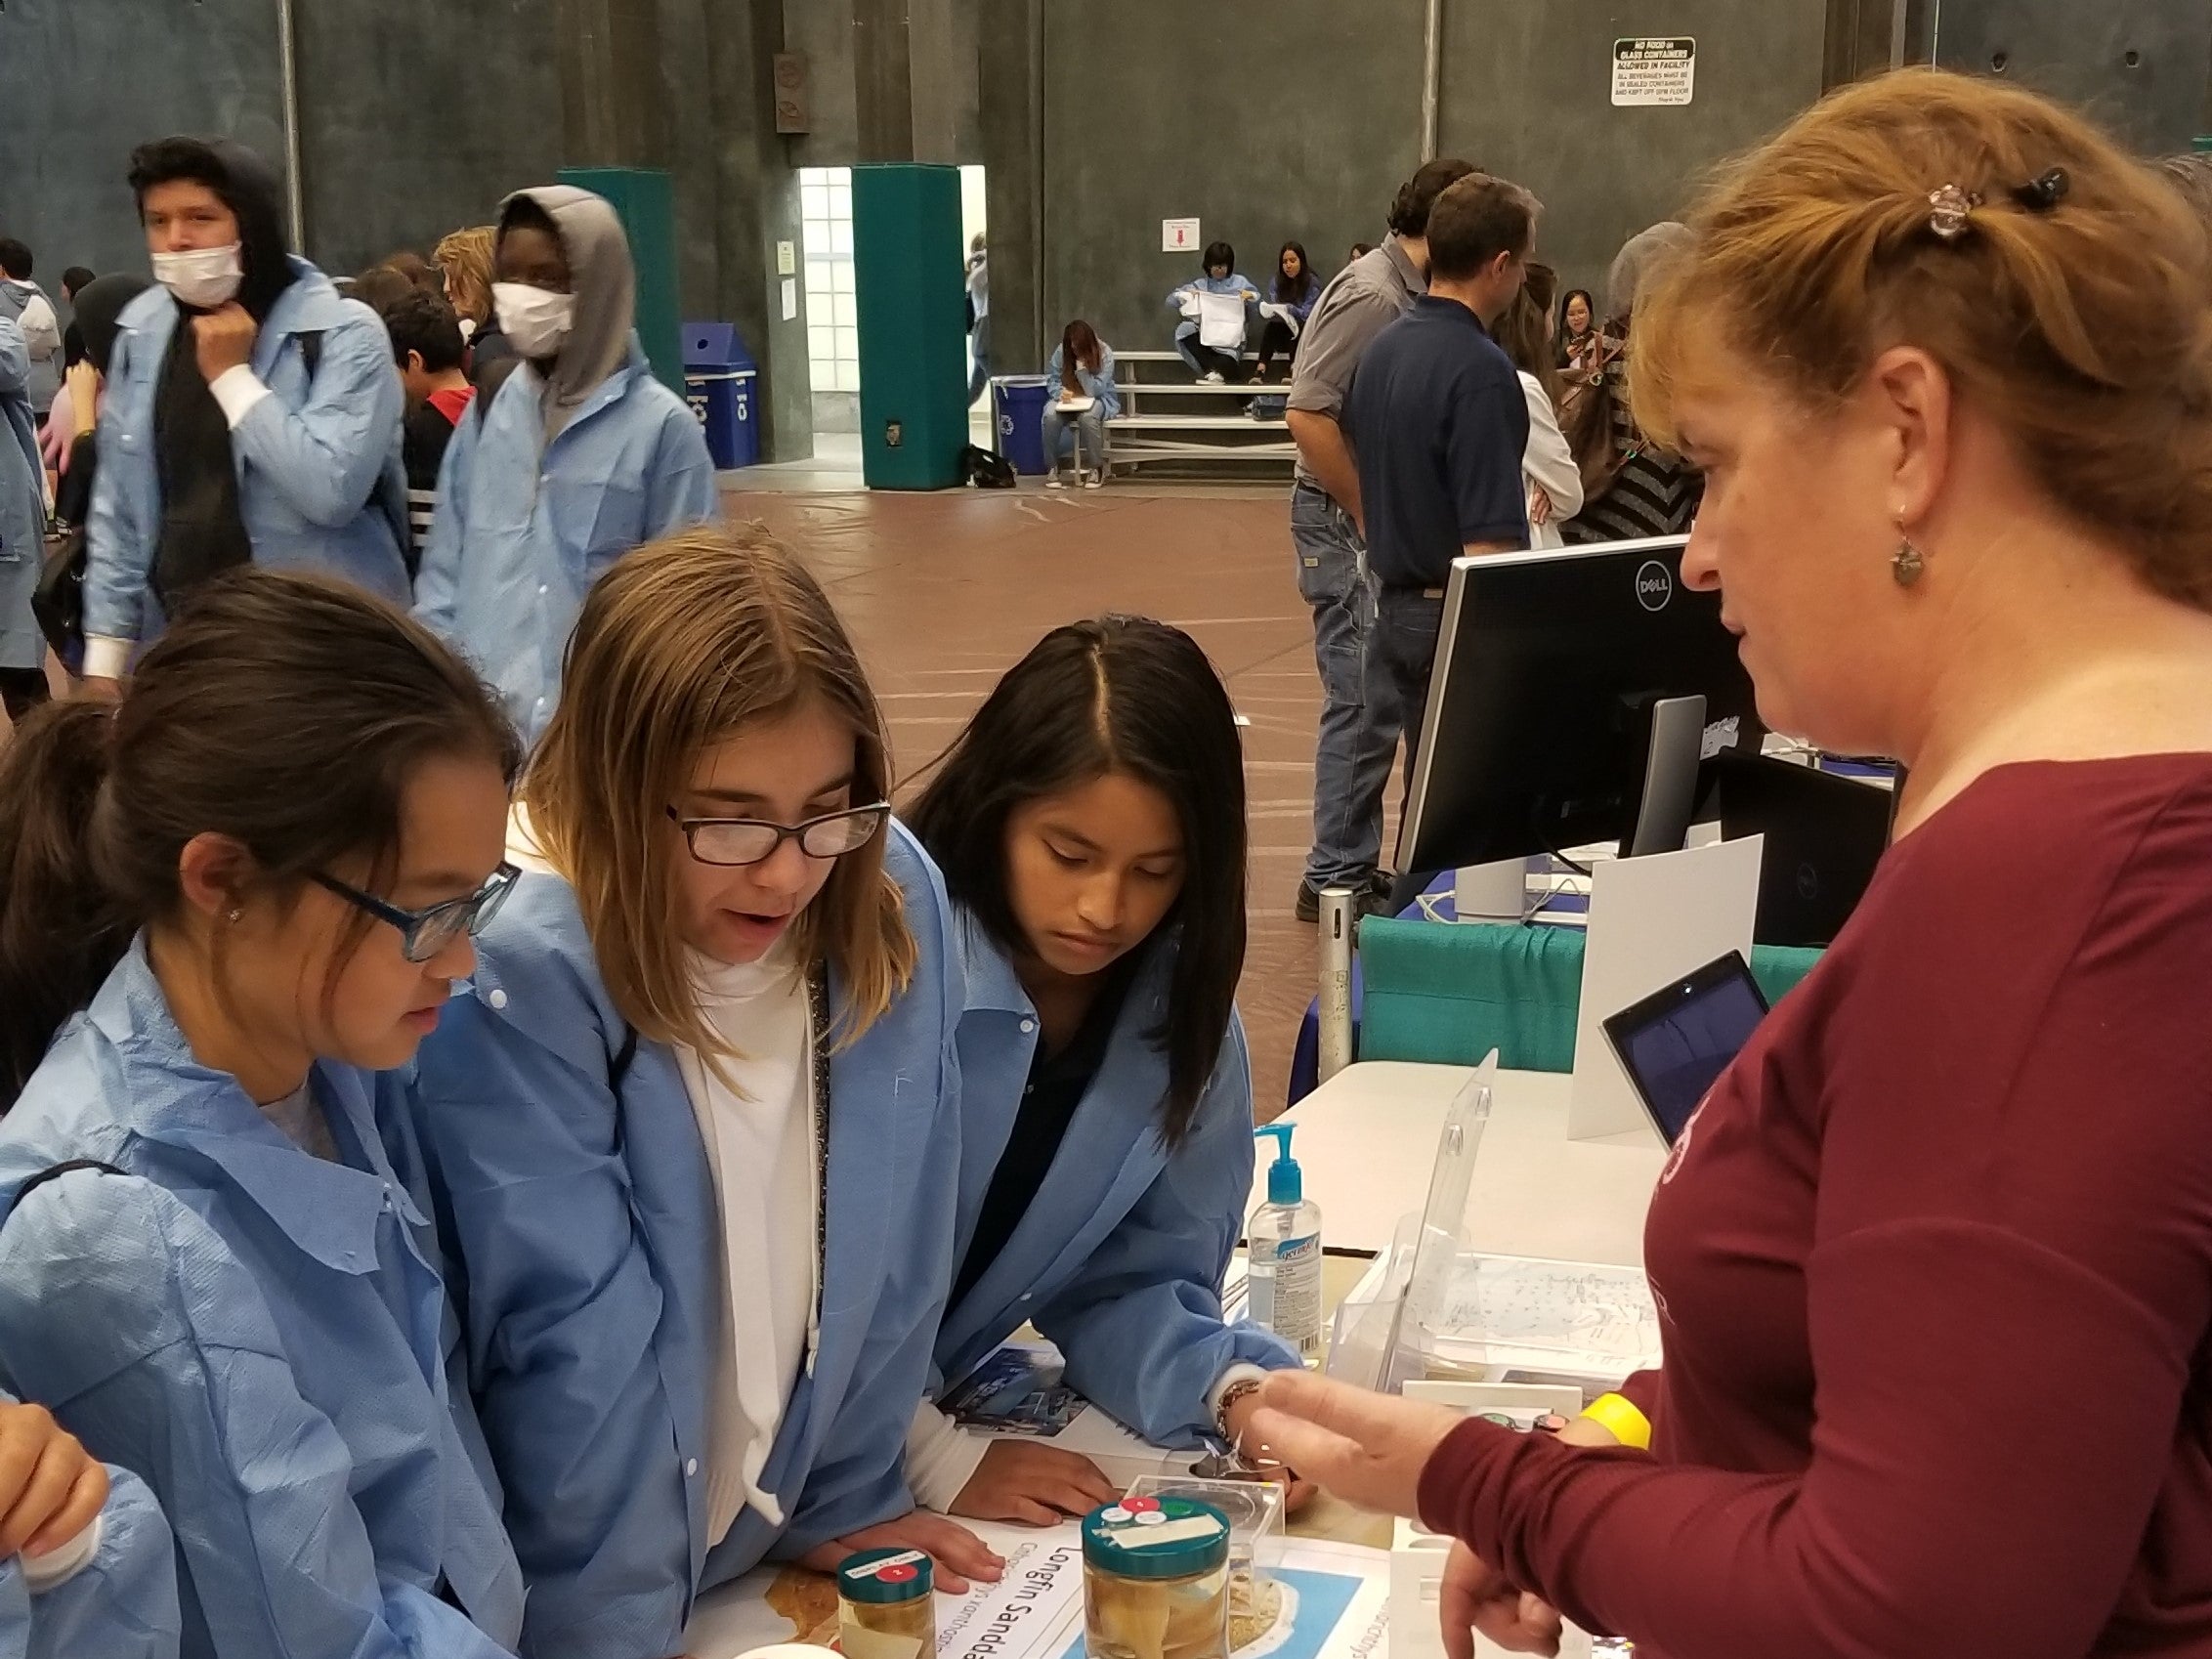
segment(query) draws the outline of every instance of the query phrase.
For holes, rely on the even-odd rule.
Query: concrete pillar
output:
[[[1043,150],[1043,0],[979,0],[979,127],[981,157],[987,169],[993,368],[996,372],[1028,371],[1046,359],[1042,259]]]
[[[565,162],[574,165],[665,166],[669,159],[657,0],[555,0],[554,19],[562,98]]]

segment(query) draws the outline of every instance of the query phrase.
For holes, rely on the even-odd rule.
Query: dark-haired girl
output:
[[[1205,249],[1202,276],[1178,285],[1167,298],[1167,307],[1181,319],[1174,331],[1173,347],[1201,384],[1220,384],[1239,367],[1245,334],[1256,318],[1261,296],[1255,283],[1235,271],[1235,251],[1229,243],[1217,240]],[[1237,296],[1245,307],[1241,323],[1209,342],[1205,317],[1204,296]]]
[[[364,591],[325,579],[252,570],[213,579],[149,652],[118,709],[76,701],[34,712],[0,761],[0,1098],[14,1101],[0,1125],[0,1387],[49,1408],[91,1452],[143,1479],[174,1526],[184,1654],[195,1659],[492,1659],[521,1632],[523,1584],[464,1388],[416,1141],[385,1072],[407,1065],[456,981],[475,967],[470,937],[516,876],[501,857],[517,740],[489,692],[424,630]]]
[[[1253,382],[1264,381],[1277,355],[1289,364],[1295,362],[1298,339],[1324,288],[1301,244],[1290,240],[1280,249],[1277,273],[1271,284],[1270,300],[1260,308],[1264,323]]]
[[[957,1380],[1028,1321],[1063,1350],[1070,1384],[1150,1441],[1180,1448],[1241,1435],[1263,1372],[1299,1364],[1293,1349],[1262,1330],[1224,1324],[1218,1290],[1239,1233],[1254,1165],[1251,1079],[1234,999],[1246,944],[1246,821],[1242,752],[1226,689],[1190,637],[1157,620],[1113,617],[1054,630],[1004,677],[936,770],[915,807],[912,826],[946,873],[967,983],[957,1041],[962,1084],[962,1146],[953,1291],[935,1351],[943,1376]],[[1112,1499],[1113,1489],[1087,1461],[1043,1446],[971,1441],[926,1405],[910,1443],[910,1477],[925,1505],[977,1518],[1040,1522]]]

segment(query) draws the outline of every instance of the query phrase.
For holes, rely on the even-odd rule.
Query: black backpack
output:
[[[1014,489],[1017,483],[1017,475],[1011,462],[1001,455],[969,444],[961,451],[961,466],[965,483],[971,487],[987,489]]]

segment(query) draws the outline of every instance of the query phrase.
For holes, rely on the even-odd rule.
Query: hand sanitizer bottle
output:
[[[1275,1125],[1256,1130],[1256,1137],[1276,1137],[1279,1152],[1268,1172],[1268,1201],[1252,1212],[1248,1227],[1250,1308],[1253,1321],[1293,1344],[1309,1366],[1318,1363],[1322,1353],[1322,1217],[1318,1207],[1303,1200],[1301,1171],[1291,1156],[1293,1126]]]

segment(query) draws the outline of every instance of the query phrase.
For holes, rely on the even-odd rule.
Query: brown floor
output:
[[[726,498],[732,515],[758,518],[801,551],[837,602],[892,719],[897,765],[909,773],[936,755],[1004,670],[1051,626],[1113,610],[1150,615],[1187,628],[1214,659],[1251,727],[1246,734],[1252,835],[1251,945],[1240,1001],[1253,1052],[1255,1104],[1263,1119],[1281,1112],[1295,1036],[1316,985],[1315,929],[1297,923],[1291,909],[1309,840],[1313,740],[1319,701],[1308,616],[1293,584],[1285,489],[1143,492],[1145,486],[1118,484],[1101,492],[1049,493],[1029,485],[1018,492],[872,493],[734,493]]]

